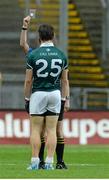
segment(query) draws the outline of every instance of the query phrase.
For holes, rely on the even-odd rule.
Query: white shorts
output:
[[[29,110],[31,111],[29,111],[31,115],[42,115],[48,111],[49,112],[53,113],[58,114],[60,113],[61,103],[61,95],[59,90],[55,90],[55,91],[48,92],[42,91],[37,91],[32,94],[30,98],[30,108]]]

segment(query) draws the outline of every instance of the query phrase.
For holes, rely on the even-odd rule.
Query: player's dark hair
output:
[[[40,24],[38,31],[39,35],[39,39],[43,41],[53,40],[54,36],[54,28],[50,25],[46,24],[42,24],[41,26]]]

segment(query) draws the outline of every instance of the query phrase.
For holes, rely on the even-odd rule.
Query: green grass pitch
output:
[[[21,146],[15,145],[17,146],[7,145],[0,145],[0,178],[9,178],[13,179],[18,178],[16,179],[25,178],[45,178],[68,178],[77,178],[81,179],[90,178],[97,178],[95,179],[104,178],[109,178],[109,146],[105,145],[91,146],[93,145],[87,146],[66,146],[65,149],[65,153],[64,157],[65,161],[68,165],[68,170],[51,170],[47,171],[47,170],[27,171],[26,169],[28,165],[30,160],[31,152],[30,146]]]

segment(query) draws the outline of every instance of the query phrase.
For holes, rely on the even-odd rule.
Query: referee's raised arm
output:
[[[20,37],[20,45],[22,48],[25,54],[27,54],[27,53],[29,50],[29,45],[27,41],[27,33],[31,18],[32,17],[28,16],[23,19],[23,23],[21,32]]]

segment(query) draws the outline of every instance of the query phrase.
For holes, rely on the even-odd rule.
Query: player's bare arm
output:
[[[62,90],[61,88],[62,99],[65,99],[66,101],[65,106],[65,110],[68,110],[70,106],[69,99],[69,86],[68,73],[68,69],[64,69],[66,70],[63,70],[61,78],[61,84]]]
[[[33,73],[32,69],[27,69],[26,72],[25,80],[24,87],[24,92],[25,98],[29,99],[30,98],[32,83],[33,77]]]
[[[27,33],[31,18],[32,17],[28,16],[23,19],[23,24],[21,33],[20,38],[20,45],[25,53],[27,53],[29,50],[29,46],[27,40]]]

